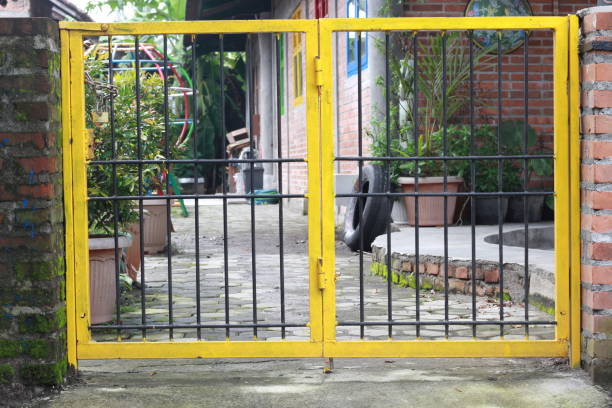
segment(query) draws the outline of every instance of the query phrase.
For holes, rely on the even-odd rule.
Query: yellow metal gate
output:
[[[579,267],[578,126],[577,17],[564,17],[336,19],[304,20],[196,21],[157,23],[122,23],[110,24],[61,22],[64,173],[66,211],[67,297],[69,361],[76,366],[78,359],[131,358],[298,357],[570,357],[574,366],[579,362],[579,331],[580,321]],[[555,329],[554,339],[484,340],[476,338],[468,340],[424,340],[417,336],[415,340],[364,340],[340,341],[337,337],[334,199],[334,121],[333,35],[337,32],[406,32],[496,30],[548,30],[553,32],[554,80],[554,143],[555,267],[556,283],[554,319]],[[302,32],[305,39],[305,84],[307,133],[307,169],[309,289],[309,340],[248,341],[122,341],[97,342],[92,339],[90,325],[87,201],[87,141],[85,123],[83,40],[90,37],[184,34],[188,35],[254,33],[283,33]],[[387,324],[403,324],[398,320]]]

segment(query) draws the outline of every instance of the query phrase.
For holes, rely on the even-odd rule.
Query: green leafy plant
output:
[[[398,156],[409,157],[418,156],[424,158],[418,161],[418,169],[416,168],[417,162],[413,161],[402,162],[399,166],[399,170],[403,174],[413,175],[417,173],[422,177],[439,176],[444,174],[444,162],[441,160],[427,160],[427,156],[432,156],[434,152],[440,155],[444,154],[449,157],[465,156],[469,154],[469,131],[466,131],[467,126],[449,125],[446,129],[446,136],[447,142],[446,153],[444,149],[444,129],[439,129],[433,132],[427,139],[422,136],[418,138],[418,143],[409,143],[396,151]],[[461,160],[451,160],[446,162],[447,175],[462,176],[465,172],[465,161]]]
[[[85,94],[87,127],[93,130],[93,139],[90,147],[93,152],[93,160],[99,161],[120,160],[133,160],[140,157],[144,160],[163,160],[166,149],[164,135],[163,81],[161,77],[141,72],[140,77],[140,134],[137,129],[136,76],[135,71],[129,70],[116,73],[113,78],[113,87],[109,86],[105,74],[106,70],[104,62],[89,58],[86,62],[86,79]],[[138,195],[140,191],[138,165],[116,165],[116,174],[113,174],[113,166],[108,164],[93,164],[88,166],[88,195],[105,197],[113,195],[126,196]],[[139,219],[134,203],[130,200],[109,201],[105,200],[95,200],[88,203],[89,225],[90,231],[109,233],[114,229],[115,210],[117,214],[117,222],[121,228]],[[164,165],[154,164],[144,164],[142,168],[143,194],[161,188],[161,174],[167,170]],[[99,112],[110,112],[111,93],[113,95],[114,115],[112,126],[109,119],[98,123]],[[168,144],[170,155],[175,158],[177,150],[173,139]]]
[[[545,148],[538,139],[536,131],[528,124],[525,127],[525,122],[521,120],[510,120],[502,122],[500,129],[504,144],[508,146],[517,146],[517,154],[524,153],[525,143],[528,154],[546,154],[551,153],[550,149]],[[528,184],[534,174],[541,177],[549,177],[553,175],[553,168],[552,159],[544,158],[538,158],[528,160]],[[527,140],[525,142],[525,136],[527,136]]]
[[[459,31],[426,35],[419,39],[416,52],[418,57],[416,82],[418,94],[418,111],[414,110],[414,98],[415,72],[413,59],[407,58],[399,58],[395,55],[409,55],[414,53],[411,35],[396,33],[393,42],[400,51],[389,56],[390,83],[388,89],[382,77],[377,80],[377,84],[390,93],[391,138],[390,149],[395,156],[402,157],[421,156],[424,160],[419,161],[418,174],[423,177],[430,176],[442,176],[445,167],[441,160],[426,160],[426,158],[444,155],[444,119],[446,114],[447,156],[466,156],[469,151],[469,132],[466,139],[465,127],[453,123],[471,100],[466,85],[470,77],[470,65],[476,67],[486,56],[488,50],[477,50],[470,61],[466,39]],[[368,132],[372,140],[371,150],[373,155],[379,157],[387,155],[386,136],[386,122],[376,119],[371,122],[371,128]],[[396,180],[399,175],[414,175],[416,170],[412,161],[390,163],[392,180]],[[447,169],[450,176],[461,175],[464,165],[461,161],[448,161]],[[413,123],[419,125],[415,142]],[[443,66],[442,54],[446,54],[446,67]]]
[[[511,160],[502,160],[501,163],[502,182],[501,187],[499,184],[498,174],[499,170],[499,164],[498,160],[477,160],[475,163],[476,181],[474,190],[478,192],[495,192],[500,191],[500,187],[504,191],[518,191],[521,187],[521,171],[517,164]],[[477,144],[475,150],[475,154],[479,156],[516,155],[521,153],[520,145],[514,144],[510,138],[505,138],[503,131],[500,132],[501,144],[498,149],[498,129],[488,125],[478,127],[476,138]],[[466,176],[466,181],[469,185],[470,181]]]
[[[418,112],[422,142],[419,143],[424,146],[423,155],[438,155],[440,150],[435,150],[435,144],[429,140],[443,125],[445,105],[447,120],[451,119],[469,103],[469,94],[466,90],[466,84],[470,77],[470,59],[466,44],[466,39],[458,32],[448,32],[426,37],[425,41],[420,42],[418,53],[419,57],[417,81],[419,96],[423,101],[423,106],[419,106]],[[473,66],[476,67],[486,55],[489,50],[481,50],[473,55]],[[446,50],[446,80],[444,84],[444,70],[443,61],[444,41]],[[409,113],[410,121],[414,122],[415,113],[410,108]],[[410,72],[408,77],[412,76],[414,72]]]
[[[225,113],[226,121],[224,125],[221,123],[222,111],[220,100],[221,93],[220,60],[218,53],[204,53],[198,57],[198,75],[192,79],[197,89],[197,101],[198,109],[196,158],[221,158],[225,146],[225,132],[245,127],[246,66],[243,52],[225,52],[224,59]],[[219,165],[204,163],[200,163],[197,170],[198,174],[204,174],[207,181],[208,193],[214,193],[214,187],[221,182],[221,173]],[[194,177],[194,165],[181,165],[176,167],[176,172],[179,177]],[[193,144],[187,143],[185,157],[194,157]]]
[[[523,154],[525,146],[525,136],[527,136],[526,145],[528,154],[551,154],[551,150],[543,146],[542,141],[538,139],[536,131],[529,125],[525,126],[525,122],[521,120],[509,120],[501,123],[501,134],[505,144],[512,146],[517,146],[517,154]],[[528,159],[528,166],[527,183],[528,189],[544,189],[543,180],[552,177],[554,173],[553,160],[549,158]],[[509,186],[514,189],[506,191],[518,191],[523,190],[524,174],[524,161],[514,162],[515,171],[519,174],[521,179],[519,183]],[[550,209],[554,209],[554,200],[552,196],[546,196],[545,203]],[[540,181],[535,187],[531,181],[534,175],[538,176]]]

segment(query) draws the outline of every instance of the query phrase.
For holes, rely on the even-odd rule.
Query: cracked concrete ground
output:
[[[126,360],[82,361],[80,383],[67,388],[60,395],[39,402],[38,407],[59,408],[171,407],[175,408],[200,407],[356,407],[373,408],[378,407],[491,408],[495,407],[518,408],[532,407],[603,408],[612,406],[610,395],[602,388],[590,385],[586,374],[579,370],[570,370],[562,360],[544,359],[336,359],[333,374],[322,374],[323,359],[225,360]]]

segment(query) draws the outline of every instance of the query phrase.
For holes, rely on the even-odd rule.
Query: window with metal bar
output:
[[[294,107],[303,104],[303,68],[302,45],[302,37],[301,33],[292,33],[292,61],[293,83],[293,101]],[[293,15],[291,19],[301,19],[302,17],[301,9],[299,7]]]
[[[368,48],[367,33],[363,32],[360,33],[361,39],[361,54],[359,59],[357,48],[357,32],[347,32],[347,44],[346,48],[347,58],[347,76],[351,76],[357,74],[357,60],[360,59],[362,70],[367,68],[368,62],[367,52]],[[347,18],[367,18],[367,0],[347,0]]]
[[[278,64],[279,76],[278,80],[279,96],[279,110],[281,115],[285,115],[285,80],[284,76],[285,64],[285,34],[281,32],[278,36],[276,43],[279,56],[278,57]]]

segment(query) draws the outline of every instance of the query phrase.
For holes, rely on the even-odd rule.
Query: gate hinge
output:
[[[323,85],[323,69],[320,57],[315,57],[315,83],[317,87],[322,87]]]
[[[319,289],[321,290],[325,289],[326,285],[326,278],[323,269],[323,261],[321,257],[317,258],[317,263],[318,283]]]

